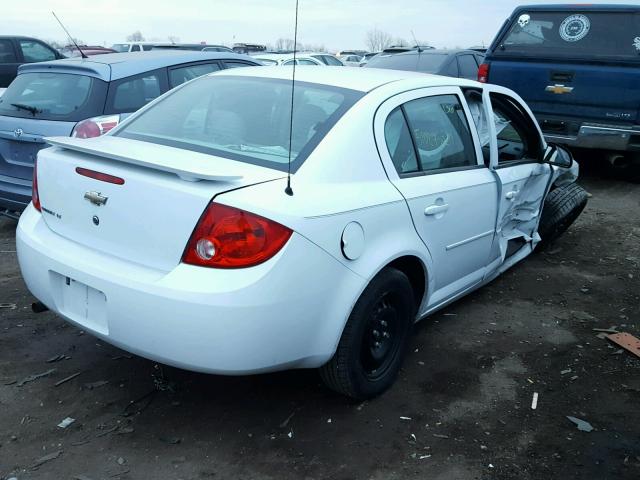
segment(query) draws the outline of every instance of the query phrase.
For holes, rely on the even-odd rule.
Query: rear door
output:
[[[436,305],[482,281],[493,240],[497,210],[497,193],[496,178],[483,162],[476,131],[468,122],[468,110],[458,88],[442,87],[408,92],[394,97],[381,106],[376,116],[375,127],[382,159],[390,179],[406,199],[416,230],[422,239],[433,263],[431,272],[435,290],[428,301],[430,306]]]
[[[629,124],[635,123],[640,107],[640,14],[637,9],[605,11],[601,6],[598,10],[578,7],[570,10],[521,10],[516,13],[511,24],[491,46],[489,82],[511,88],[522,96],[537,116],[544,132],[570,135],[576,135],[581,121]]]
[[[0,39],[0,88],[6,88],[13,80],[16,76],[18,67],[20,63],[19,62],[16,50],[15,50],[13,41],[10,39]]]
[[[166,69],[159,69],[128,77],[113,81],[109,85],[109,89],[106,103],[105,114],[130,114],[136,111],[159,96],[163,93],[169,90],[169,86]]]

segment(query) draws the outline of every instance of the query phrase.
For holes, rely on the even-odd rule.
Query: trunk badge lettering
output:
[[[568,87],[564,85],[560,84],[556,84],[554,85],[550,85],[545,88],[545,91],[548,92],[555,94],[561,94],[570,93],[572,92],[574,88],[572,87]]]
[[[85,192],[84,197],[84,199],[88,200],[88,201],[97,206],[101,206],[106,204],[109,197],[101,195],[100,192],[90,191],[89,192]]]

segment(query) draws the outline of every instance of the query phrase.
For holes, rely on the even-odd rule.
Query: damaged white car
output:
[[[49,138],[54,147],[39,152],[32,203],[20,218],[17,234],[18,259],[28,288],[45,306],[85,330],[117,346],[156,361],[203,372],[236,375],[295,368],[318,368],[328,387],[359,400],[378,395],[392,384],[402,364],[413,323],[486,283],[531,253],[540,240],[549,240],[565,230],[585,206],[587,194],[574,183],[579,169],[567,151],[547,146],[532,113],[517,95],[504,88],[451,78],[375,69],[298,69],[291,122],[291,69],[265,67],[228,70],[197,79],[164,95],[103,137],[93,139]]]

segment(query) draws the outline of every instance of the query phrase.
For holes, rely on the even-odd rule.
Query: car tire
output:
[[[320,369],[320,375],[326,385],[333,390],[357,400],[363,400],[380,395],[394,383],[402,364],[407,349],[416,315],[416,302],[410,281],[404,273],[396,269],[386,268],[371,281],[356,303],[349,317],[334,355],[331,360]]]
[[[589,195],[581,186],[575,183],[557,188],[550,192],[545,200],[539,225],[538,232],[541,238],[538,248],[542,249],[551,244],[565,232],[578,217],[584,209],[588,201]]]

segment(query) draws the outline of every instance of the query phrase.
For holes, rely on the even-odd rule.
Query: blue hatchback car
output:
[[[168,90],[196,77],[222,69],[258,65],[251,57],[232,53],[191,51],[151,51],[145,52],[106,54],[86,59],[76,58],[24,65],[19,68],[18,75],[0,98],[0,213],[15,218],[30,203],[33,168],[38,151],[47,146],[43,137],[57,136],[94,137],[104,134],[129,115]]]

